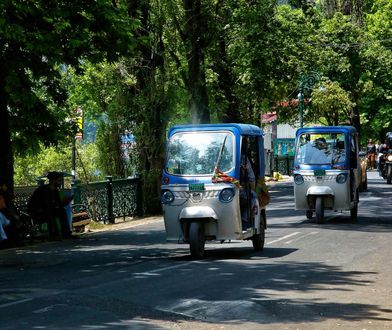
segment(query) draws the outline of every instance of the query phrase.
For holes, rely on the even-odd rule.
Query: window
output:
[[[299,136],[296,149],[296,162],[304,164],[333,164],[345,162],[346,156],[344,134],[340,133],[307,133]]]
[[[224,172],[230,171],[234,166],[234,138],[232,134],[228,132],[206,132],[196,131],[192,132],[177,133],[171,137],[168,146],[168,153],[166,165],[166,171],[171,174],[180,175],[212,175],[217,162],[220,170]]]

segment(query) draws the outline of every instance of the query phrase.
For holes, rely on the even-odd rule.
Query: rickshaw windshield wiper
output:
[[[216,172],[216,168],[217,170],[220,163],[222,156],[225,145],[228,135],[226,134],[223,141],[219,151],[217,159],[214,170],[214,174]]]

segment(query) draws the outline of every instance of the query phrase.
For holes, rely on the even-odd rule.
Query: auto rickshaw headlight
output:
[[[390,162],[392,162],[392,155],[391,154],[387,156],[387,160]]]
[[[168,190],[164,190],[161,195],[161,202],[164,204],[168,204],[173,202],[174,200],[174,195],[172,191]]]
[[[347,175],[344,173],[339,173],[341,174],[337,175],[336,180],[337,183],[341,184],[345,183],[347,179]]]
[[[297,173],[294,177],[294,180],[295,184],[299,185],[304,183],[304,179],[302,175],[298,174]]]
[[[232,201],[234,197],[235,193],[235,190],[231,188],[224,188],[220,193],[219,198],[221,202],[227,203]]]

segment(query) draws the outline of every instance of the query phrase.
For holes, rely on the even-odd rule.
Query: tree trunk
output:
[[[166,109],[166,105],[163,100],[164,96],[164,89],[160,81],[156,82],[156,77],[159,76],[158,71],[163,72],[163,58],[159,53],[162,49],[155,50],[152,45],[141,45],[139,49],[140,51],[139,63],[136,70],[137,86],[132,91],[130,97],[142,100],[139,104],[136,117],[137,117],[136,141],[140,166],[139,170],[142,178],[143,202],[143,212],[146,214],[156,214],[162,211],[160,200],[160,189],[161,183],[160,176],[162,171],[164,155],[164,140],[166,129],[166,124],[162,122],[163,114]],[[151,31],[150,12],[149,1],[135,2],[134,0],[133,5],[132,12],[136,10],[140,12],[141,27],[137,32],[140,37],[147,37],[153,33],[159,33],[159,35],[155,35],[159,41],[159,47],[163,47],[161,31]]]
[[[201,9],[201,0],[184,0],[185,18],[185,27],[186,29],[185,34],[187,37],[188,52],[187,56],[188,60],[188,75],[187,88],[190,93],[189,108],[192,118],[192,123],[210,123],[210,113],[208,107],[208,99],[206,83],[203,48],[203,23]]]
[[[359,108],[356,106],[355,106],[352,111],[351,118],[352,127],[353,125],[356,128],[359,135],[361,134],[360,125],[360,121]]]
[[[8,204],[11,202],[13,195],[13,184],[14,182],[13,177],[14,173],[13,168],[13,157],[11,140],[10,133],[9,119],[7,106],[8,102],[7,92],[4,89],[5,83],[4,70],[1,66],[0,75],[0,176],[4,181],[4,182],[7,187],[5,194],[5,199]]]
[[[226,43],[223,35],[219,36],[219,46],[218,57],[216,60],[216,65],[214,66],[214,70],[218,75],[218,84],[220,89],[225,97],[226,103],[222,110],[218,113],[218,117],[220,121],[228,123],[233,122],[240,122],[239,102],[236,96],[233,91],[235,83],[230,69],[230,63],[228,63],[228,60],[226,48]]]

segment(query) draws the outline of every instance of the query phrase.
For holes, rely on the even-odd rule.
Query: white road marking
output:
[[[300,234],[300,232],[296,232],[289,234],[278,239],[271,241],[265,244],[267,245],[272,244],[279,241],[283,240],[296,235]]]
[[[311,232],[309,233],[308,233],[300,237],[298,237],[292,240],[286,242],[283,244],[289,244],[293,242],[304,238],[308,236],[318,234],[318,232]]]
[[[33,298],[29,298],[21,300],[20,300],[8,303],[2,304],[1,303],[0,308],[3,308],[18,304],[33,300]]]
[[[138,275],[150,276],[155,275],[159,275],[159,272],[162,272],[167,270],[179,268],[185,265],[193,263],[199,263],[196,261],[192,261],[188,262],[172,266],[165,267],[156,269],[155,270],[151,270],[147,272],[137,273],[133,273],[133,275],[140,276]]]

